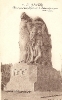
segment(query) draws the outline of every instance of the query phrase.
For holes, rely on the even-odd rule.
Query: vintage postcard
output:
[[[1,58],[0,62],[1,68],[0,66],[1,78],[1,90],[0,88],[1,93],[0,94],[1,100],[62,100],[62,1],[60,0],[30,0],[32,1],[26,0],[10,0],[12,1],[7,0],[3,0],[1,1],[0,2],[0,46],[0,58]]]

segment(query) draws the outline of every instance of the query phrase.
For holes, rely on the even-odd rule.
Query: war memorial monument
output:
[[[29,17],[25,12],[23,12],[20,18],[21,18],[20,26],[19,39],[20,58],[19,62],[18,62],[12,66],[11,67],[10,73],[11,75],[10,80],[6,85],[4,88],[4,91],[38,91],[36,90],[41,91],[51,91],[49,90],[53,91],[60,90],[61,85],[60,81],[60,77],[57,71],[52,66],[51,55],[52,57],[51,52],[52,47],[51,42],[51,35],[49,33],[46,25],[42,18],[38,17],[34,18]]]

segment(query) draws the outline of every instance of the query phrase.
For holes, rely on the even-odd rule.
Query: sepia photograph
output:
[[[0,88],[1,93],[0,94],[1,100],[62,100],[62,9],[61,0],[36,0],[38,1],[32,0],[33,1],[25,0],[21,1],[23,0],[14,1],[16,0],[11,1],[7,0],[6,1],[2,0],[3,1],[0,1],[1,6],[0,13],[0,57],[0,66],[1,64],[0,71],[1,81],[0,79],[1,86],[1,90]]]

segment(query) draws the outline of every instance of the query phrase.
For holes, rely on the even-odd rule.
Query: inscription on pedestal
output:
[[[29,65],[22,63],[18,63],[16,64],[13,66],[12,65],[11,72],[11,76],[10,80],[4,89],[6,91],[18,91],[16,90],[21,91],[34,91],[34,84],[36,80],[37,74],[36,77],[34,73],[36,73],[38,73],[36,71],[38,70],[35,70],[37,68],[34,68],[36,66]],[[34,71],[33,73],[33,68],[34,70]],[[32,67],[32,68],[31,69],[31,67]],[[34,80],[34,81],[33,82],[33,80]]]

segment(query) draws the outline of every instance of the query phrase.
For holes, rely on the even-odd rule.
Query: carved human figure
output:
[[[20,50],[20,55],[21,53],[20,57],[20,61],[27,62],[27,61],[29,57],[28,58],[29,53],[28,55],[29,51],[29,38],[30,40],[29,36],[29,32],[27,27],[27,23],[28,23],[29,18],[30,17],[26,18],[27,16],[24,12],[21,17],[21,23],[20,36],[20,40],[19,38],[20,42],[19,40]]]
[[[41,24],[43,25],[39,27],[37,27],[37,32],[35,38],[36,39],[35,44],[35,57],[34,62],[38,62],[37,61],[42,55],[42,47],[43,43],[42,36],[44,33],[45,28],[45,24]]]
[[[34,62],[38,62],[36,61],[41,57],[42,53],[41,55],[42,47],[42,37],[41,30],[37,30],[36,40],[35,45],[35,57]]]
[[[35,62],[36,64],[37,60],[41,57],[41,51],[42,41],[41,30],[38,29],[34,26],[31,31],[30,34],[31,47],[30,49],[31,53],[31,58],[30,62]]]
[[[30,51],[31,55],[30,62],[34,62],[34,57],[35,45],[35,40],[36,30],[35,26],[31,29],[30,34]]]
[[[20,43],[19,41],[20,49],[20,55],[21,53],[20,57],[20,61],[22,61],[26,63],[30,62],[28,63],[33,62],[37,62],[37,61],[42,55],[42,35],[44,32],[45,26],[44,22],[42,22],[41,18],[39,22],[39,18],[38,18],[35,20],[31,19],[28,15],[25,14],[27,13],[23,13],[21,16],[21,22],[20,37]]]

